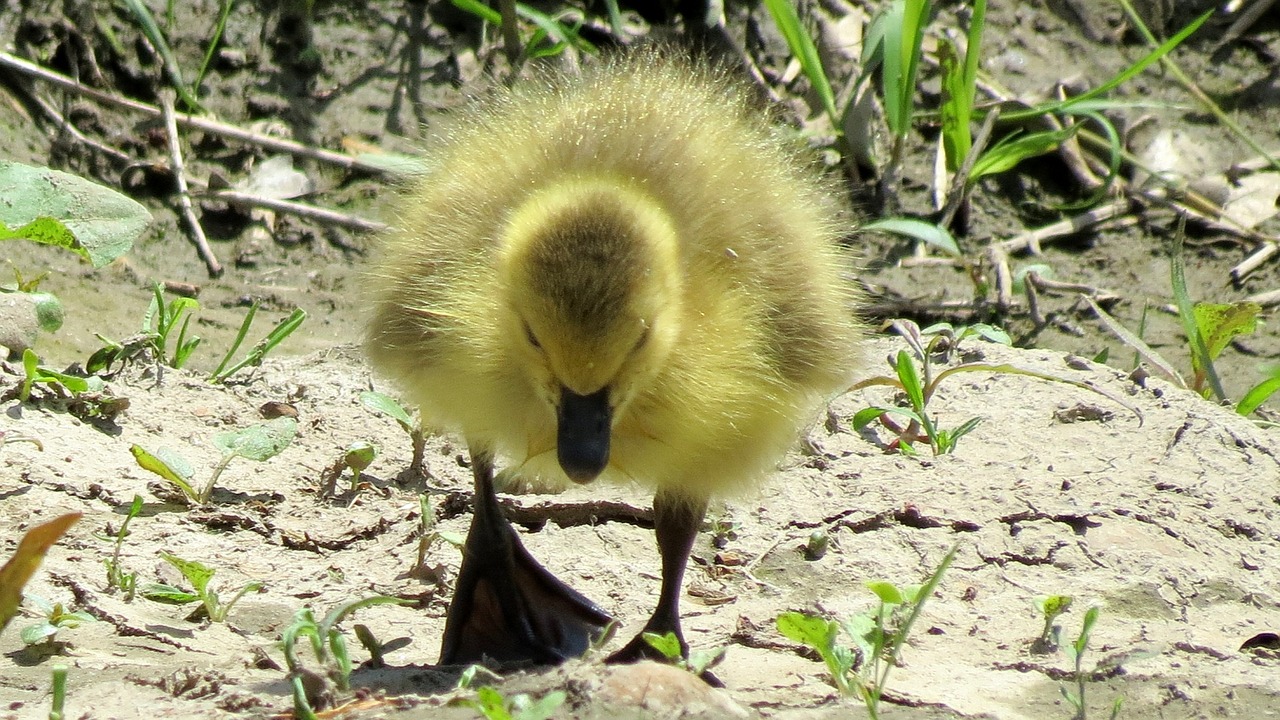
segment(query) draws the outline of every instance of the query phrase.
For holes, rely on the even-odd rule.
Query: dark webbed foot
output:
[[[440,664],[467,664],[488,659],[499,662],[531,662],[537,664],[556,664],[583,654],[611,623],[612,617],[550,573],[530,555],[500,511],[494,491],[492,455],[473,451],[472,458],[475,481],[475,513],[465,545],[462,565],[447,615]]]
[[[658,604],[643,631],[622,648],[605,660],[609,663],[631,663],[646,659],[670,663],[668,658],[643,638],[644,633],[663,635],[673,632],[679,643],[682,658],[688,659],[688,646],[684,639],[680,624],[679,601],[683,576],[691,549],[706,510],[706,501],[677,497],[659,490],[654,500],[655,532],[662,560],[662,582]],[[723,687],[722,683],[708,671],[699,676],[711,686]]]

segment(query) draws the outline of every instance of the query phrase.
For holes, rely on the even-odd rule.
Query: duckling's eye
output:
[[[526,337],[527,340],[532,347],[536,349],[541,349],[541,345],[528,323],[526,321],[523,325]]]

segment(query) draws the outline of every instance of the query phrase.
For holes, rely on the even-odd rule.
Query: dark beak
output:
[[[557,447],[559,464],[570,479],[578,483],[586,483],[595,479],[606,467],[609,459],[611,419],[607,387],[589,395],[579,395],[562,386],[561,400],[558,411],[558,434]]]

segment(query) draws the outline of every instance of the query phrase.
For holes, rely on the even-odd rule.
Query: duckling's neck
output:
[[[648,305],[673,301],[680,293],[680,266],[678,237],[671,216],[656,200],[632,183],[612,178],[578,177],[558,181],[530,195],[512,215],[502,239],[502,272],[553,308],[561,321],[593,333],[623,320],[644,319]]]

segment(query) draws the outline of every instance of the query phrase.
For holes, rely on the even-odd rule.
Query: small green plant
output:
[[[254,581],[246,583],[234,593],[229,601],[222,602],[217,592],[210,584],[216,571],[200,562],[182,559],[170,553],[161,551],[161,557],[175,567],[194,589],[189,591],[170,585],[159,583],[152,583],[139,590],[143,597],[156,602],[175,605],[183,605],[195,602],[201,602],[201,612],[212,622],[223,622],[237,602],[249,592],[255,592],[264,587],[262,583]]]
[[[120,590],[123,594],[126,602],[132,601],[136,592],[137,582],[136,573],[126,572],[121,568],[120,553],[125,538],[129,535],[128,529],[129,523],[141,512],[143,501],[141,496],[135,495],[123,521],[113,536],[98,536],[108,540],[114,539],[112,557],[103,560],[106,569],[108,590]]]
[[[227,367],[245,339],[256,315],[260,303],[255,300],[248,310],[235,339],[220,363],[210,376],[209,381],[216,384],[223,383],[230,377],[246,367],[256,367],[260,365],[268,353],[302,325],[308,314],[302,308],[296,308],[285,318],[280,321],[268,334],[246,353],[245,357],[229,367]]]
[[[31,391],[36,383],[46,385],[56,390],[66,391],[73,397],[78,397],[84,394],[101,394],[105,388],[103,381],[95,376],[81,377],[64,373],[39,365],[39,357],[28,347],[23,352],[23,366],[25,378],[17,396],[21,402],[26,402],[30,399]]]
[[[923,585],[899,587],[889,581],[873,581],[866,584],[878,598],[878,604],[868,613],[854,616],[841,625],[835,621],[800,612],[783,613],[776,620],[777,629],[781,634],[818,652],[827,666],[836,687],[842,695],[859,695],[873,720],[879,719],[879,706],[891,669],[900,662],[901,652],[927,600],[931,597],[954,558],[957,549],[953,546]],[[841,628],[854,644],[856,649],[838,643]]]
[[[691,652],[688,659],[684,658],[680,642],[673,631],[662,634],[645,632],[641,634],[645,642],[660,653],[667,661],[696,675],[701,675],[722,661],[726,651],[727,647],[719,647]]]
[[[1063,595],[1052,595],[1036,598],[1035,603],[1036,607],[1040,612],[1044,622],[1040,636],[1032,644],[1032,652],[1042,654],[1050,653],[1058,649],[1061,630],[1061,626],[1055,623],[1058,617],[1069,609],[1073,601],[1072,597]]]
[[[944,324],[929,327],[932,338],[926,343],[925,334],[913,321],[896,319],[892,325],[906,341],[912,353],[901,350],[889,360],[895,376],[875,376],[856,383],[850,390],[857,390],[873,386],[887,386],[898,389],[906,396],[908,407],[868,407],[856,413],[852,421],[855,428],[860,430],[876,420],[898,436],[889,446],[905,453],[914,453],[914,443],[927,442],[936,456],[954,451],[957,441],[976,427],[981,418],[971,418],[952,429],[940,428],[928,410],[928,404],[942,382],[957,373],[984,372],[1020,375],[1072,385],[1101,395],[1124,406],[1141,419],[1141,414],[1136,408],[1093,385],[1068,378],[1021,368],[1012,365],[969,362],[951,366],[935,375],[933,371],[933,357],[941,352],[944,357],[955,349],[960,341],[968,337],[980,337],[1003,344],[1008,341],[1007,333],[986,324],[956,327]],[[906,418],[909,422],[904,427],[889,418],[890,414]]]
[[[1255,332],[1262,309],[1257,303],[1243,302],[1225,304],[1193,302],[1186,285],[1183,255],[1184,230],[1181,221],[1173,239],[1170,261],[1170,270],[1172,291],[1190,350],[1193,379],[1189,384],[1169,361],[1090,299],[1090,305],[1103,325],[1175,384],[1198,393],[1205,398],[1216,397],[1219,402],[1226,402],[1227,398],[1214,362],[1234,337]],[[1235,405],[1236,412],[1244,417],[1252,414],[1275,393],[1280,392],[1280,367],[1276,367],[1267,377],[1247,391]]]
[[[1075,687],[1061,685],[1060,690],[1064,699],[1069,703],[1074,710],[1072,720],[1086,720],[1087,715],[1086,698],[1086,690],[1088,675],[1082,668],[1083,657],[1089,643],[1091,632],[1097,621],[1100,611],[1097,606],[1091,606],[1084,615],[1081,631],[1077,637],[1066,649],[1074,667],[1073,675]],[[1111,720],[1117,718],[1124,698],[1118,697],[1113,701],[1110,716]]]
[[[66,629],[74,629],[83,624],[96,622],[97,618],[87,611],[69,611],[60,603],[52,603],[42,597],[28,593],[25,598],[38,610],[39,621],[22,629],[21,638],[26,646],[43,645],[54,646],[57,642],[56,637],[59,632]]]
[[[349,489],[354,495],[362,484],[361,474],[376,459],[377,451],[372,444],[365,441],[356,441],[349,445],[344,452],[341,463],[352,472],[352,476]]]
[[[570,46],[582,53],[594,54],[599,52],[594,45],[581,36],[579,31],[585,20],[576,10],[566,10],[555,18],[527,4],[505,0],[499,3],[501,9],[497,10],[478,0],[450,0],[454,6],[475,16],[489,24],[502,29],[509,62],[516,68],[526,59],[558,55]],[[519,30],[515,25],[517,19],[523,19],[532,23],[536,28],[527,41],[522,44],[519,39]],[[566,26],[565,19],[572,23]]]
[[[552,691],[535,700],[524,692],[507,699],[498,689],[488,685],[477,688],[474,698],[458,700],[456,704],[475,709],[488,720],[545,720],[552,717],[564,703],[567,696],[563,691]]]
[[[411,439],[413,455],[412,466],[415,470],[421,468],[425,455],[425,434],[420,425],[414,422],[407,411],[391,396],[375,391],[365,391],[359,395],[361,403],[371,410],[391,417]]]
[[[257,424],[238,430],[219,433],[214,436],[214,443],[222,452],[222,457],[213,470],[208,480],[200,490],[194,488],[194,472],[190,464],[181,456],[164,448],[153,453],[135,444],[130,449],[140,467],[160,476],[178,488],[189,502],[202,505],[210,500],[220,475],[235,458],[243,458],[263,463],[286,449],[296,436],[297,421],[289,417],[280,417],[263,423]]]
[[[929,363],[927,354],[923,355],[924,379],[907,351],[900,349],[892,366],[896,373],[896,379],[881,377],[904,392],[909,403],[907,408],[896,407],[892,408],[868,407],[856,413],[852,421],[854,428],[860,430],[875,420],[880,420],[883,425],[897,434],[897,438],[890,446],[909,454],[914,454],[913,443],[921,441],[927,442],[935,455],[948,454],[952,452],[960,438],[972,431],[980,423],[980,418],[973,417],[952,429],[939,428],[928,411],[927,405],[939,383],[952,368],[939,374],[936,378],[929,379]],[[904,427],[888,419],[889,414],[902,416],[909,420],[909,424]],[[865,387],[866,380],[853,388]]]
[[[317,620],[312,608],[303,608],[296,613],[292,622],[282,633],[282,646],[290,672],[296,672],[303,668],[297,654],[297,645],[300,638],[309,639],[317,660],[342,692],[350,689],[349,681],[352,667],[345,637],[337,626],[348,616],[363,608],[386,604],[404,604],[403,599],[387,596],[373,596],[340,605],[332,610],[321,620]]]
[[[64,712],[66,696],[66,682],[69,668],[64,664],[54,664],[51,669],[52,684],[51,697],[51,709],[48,715],[48,720],[64,720]]]
[[[199,308],[199,304],[195,299],[187,297],[177,297],[166,304],[162,287],[157,283],[152,286],[153,296],[143,318],[142,331],[144,336],[149,338],[157,361],[177,369],[183,367],[201,341],[197,336],[187,336],[191,318]],[[170,350],[171,336],[173,341],[172,353]],[[178,330],[176,337],[172,337],[175,329]]]

